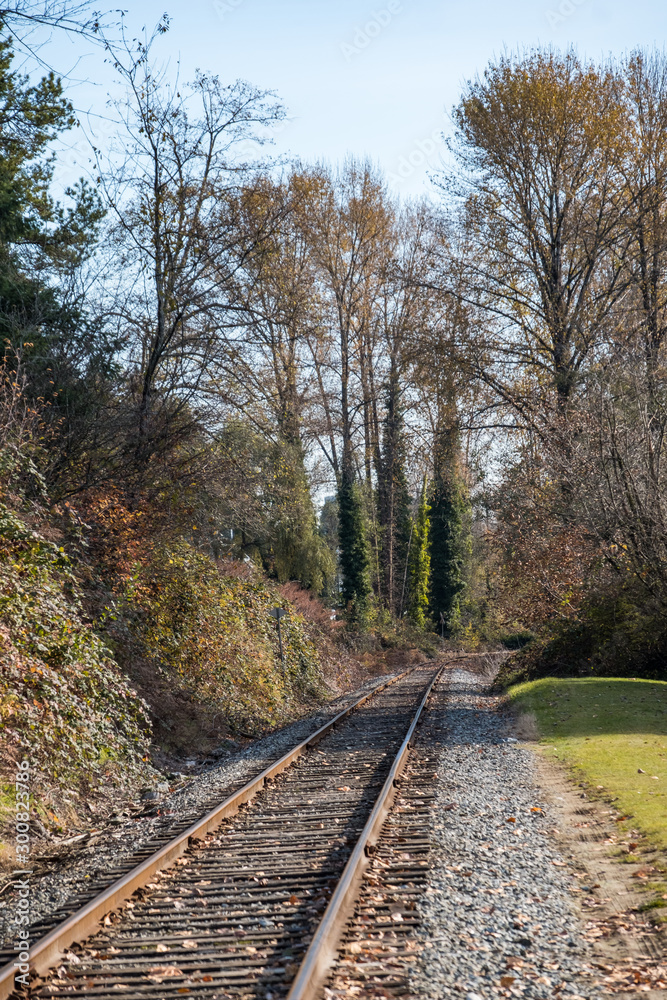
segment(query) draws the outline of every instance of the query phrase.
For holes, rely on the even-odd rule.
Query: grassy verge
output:
[[[654,895],[646,907],[658,908],[667,906],[661,895],[667,892],[664,855],[667,851],[667,682],[620,678],[544,678],[512,686],[507,692],[516,711],[534,717],[545,754],[567,766],[575,780],[583,784],[593,794],[613,804],[618,813],[618,855],[625,861],[642,862],[657,849],[663,857],[650,860],[653,870],[643,883]]]

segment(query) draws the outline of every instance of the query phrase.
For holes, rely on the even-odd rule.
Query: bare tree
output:
[[[348,161],[337,174],[320,167],[304,172],[302,180],[303,192],[300,223],[311,250],[326,310],[326,322],[329,332],[328,352],[318,337],[312,344],[313,363],[318,366],[322,398],[330,431],[328,457],[336,474],[354,474],[354,439],[357,428],[361,431],[364,451],[363,465],[368,479],[371,471],[371,457],[377,448],[377,417],[372,413],[376,346],[373,316],[382,282],[382,266],[392,242],[393,208],[389,203],[381,180],[370,165]],[[326,376],[322,369],[324,363],[336,374],[338,406],[336,420],[325,387]],[[361,390],[357,398],[354,389],[355,385]]]
[[[262,142],[270,125],[283,118],[283,111],[270,94],[241,81],[224,87],[217,77],[200,73],[188,87],[170,86],[150,68],[150,41],[140,45],[136,55],[127,48],[125,62],[116,57],[115,64],[128,92],[127,102],[120,107],[122,130],[117,149],[111,150],[106,171],[100,161],[100,175],[115,222],[113,236],[120,273],[120,293],[116,310],[117,322],[126,339],[132,392],[136,402],[135,458],[144,464],[167,433],[189,418],[194,400],[204,391],[219,344],[218,327],[228,321],[226,283],[252,250],[242,224],[242,205],[249,172],[233,158],[236,145],[251,136]]]
[[[624,183],[624,193],[628,206],[625,219],[630,235],[630,245],[627,263],[634,295],[631,300],[630,323],[637,326],[643,342],[647,364],[652,371],[656,368],[667,331],[667,63],[664,53],[647,54],[637,49],[627,60],[622,68],[625,87],[624,91],[626,116],[624,131],[625,146],[621,164]],[[632,309],[637,323],[632,323]]]
[[[15,3],[0,3],[0,26],[7,32],[11,33],[18,50],[31,60],[48,69],[52,69],[49,60],[45,58],[44,51],[54,32],[77,37],[108,49],[121,42],[124,11],[120,10],[100,11],[92,0],[15,0]],[[169,18],[165,13],[160,21],[158,30],[163,33],[168,30]]]
[[[469,83],[454,115],[457,131],[454,146],[460,173],[448,188],[463,199],[462,233],[456,249],[464,255],[464,268],[451,267],[458,279],[451,292],[484,314],[485,322],[467,328],[477,334],[476,343],[466,345],[469,361],[506,404],[528,421],[538,417],[550,400],[565,409],[589,360],[614,323],[614,309],[626,290],[625,263],[628,241],[619,164],[623,115],[618,79],[612,69],[582,64],[572,51],[565,55],[537,50],[523,57],[505,56],[488,67],[483,78]]]
[[[221,330],[225,343],[224,355],[227,359],[226,397],[269,438],[277,436],[289,446],[301,451],[311,442],[311,429],[303,424],[315,390],[312,366],[309,362],[309,345],[322,323],[322,307],[310,250],[298,223],[295,202],[294,177],[279,182],[265,177],[256,180],[251,193],[243,193],[241,219],[248,245],[255,247],[227,283],[228,301],[234,312],[235,325]],[[267,232],[266,219],[277,219],[275,228]]]

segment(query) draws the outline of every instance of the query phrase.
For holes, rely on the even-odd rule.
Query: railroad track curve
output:
[[[91,996],[103,1000],[123,996],[131,1000],[164,1000],[185,995],[210,999],[244,998],[304,1000],[318,996],[332,963],[408,759],[410,743],[427,700],[442,668],[416,667],[365,696],[327,723],[261,774],[88,903],[31,948],[31,968],[39,977],[30,988],[30,998]],[[12,996],[14,967],[12,962],[0,971],[0,998]]]

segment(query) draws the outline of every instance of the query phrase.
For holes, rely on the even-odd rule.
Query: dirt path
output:
[[[605,803],[590,799],[568,776],[565,770],[542,756],[532,743],[522,743],[535,753],[537,778],[556,821],[554,837],[563,855],[572,867],[581,887],[577,900],[585,935],[594,944],[594,957],[600,968],[601,976],[608,992],[647,997],[664,997],[667,989],[667,925],[655,925],[638,909],[647,899],[639,886],[648,864],[626,864],[618,855],[618,829],[614,821],[617,813]]]

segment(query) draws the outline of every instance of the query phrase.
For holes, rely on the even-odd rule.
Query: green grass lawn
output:
[[[568,766],[576,779],[583,782],[614,806],[627,819],[619,823],[619,832],[632,828],[639,830],[653,846],[663,850],[667,849],[667,682],[618,678],[557,679],[547,678],[517,685],[509,689],[509,697],[517,710],[534,715],[545,753]]]

